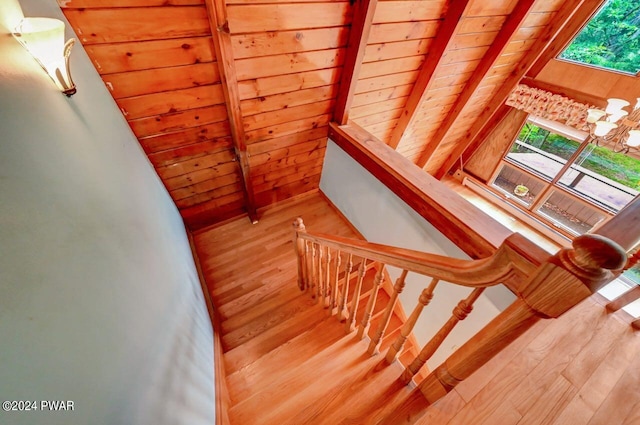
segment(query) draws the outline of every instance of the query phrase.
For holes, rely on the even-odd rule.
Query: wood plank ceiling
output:
[[[531,69],[539,69],[541,61],[549,60],[567,23],[584,22],[603,0],[360,0],[350,1],[323,0],[57,0],[112,95],[191,229],[247,212],[253,220],[259,208],[318,188],[330,120],[345,123],[350,119],[437,177],[443,177],[478,134],[486,130],[513,86]]]

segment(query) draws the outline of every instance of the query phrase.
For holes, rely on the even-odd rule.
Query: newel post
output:
[[[540,265],[529,278],[518,295],[518,299],[449,357],[444,363],[439,366],[423,381],[418,385],[421,391],[431,404],[445,395],[528,329],[541,318],[557,317],[589,296],[615,277],[626,263],[626,253],[620,246],[610,240],[598,235],[581,235],[574,240],[572,248],[563,249]]]
[[[294,235],[294,248],[297,258],[298,276],[297,280],[299,289],[303,291],[307,289],[307,283],[306,254],[306,245],[305,240],[299,237],[299,233],[306,233],[306,229],[304,224],[302,218],[298,217],[293,221]]]

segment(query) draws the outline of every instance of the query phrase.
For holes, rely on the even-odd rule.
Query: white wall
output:
[[[467,255],[412,209],[332,141],[329,139],[320,185],[321,189],[351,222],[369,241],[464,259],[469,259]],[[492,287],[476,302],[473,313],[454,330],[428,363],[428,367],[433,369],[445,360],[452,351],[480,329],[515,298],[507,289],[500,287]],[[429,308],[425,309],[414,332],[419,342],[423,344],[448,320],[456,303],[468,295],[470,289],[440,282]],[[421,292],[429,284],[429,278],[410,273],[407,278],[407,284],[400,298],[407,315],[411,313]],[[394,280],[399,276],[399,270],[390,268],[389,272]]]
[[[211,424],[214,420],[214,400],[212,330],[182,220],[165,190],[81,47],[76,45],[72,54],[72,68],[79,92],[70,99],[62,95],[26,51],[8,34],[22,15],[17,0],[0,1],[0,269],[0,400],[72,400],[76,409],[71,412],[0,412],[0,424]],[[24,15],[64,18],[54,0],[22,0]]]

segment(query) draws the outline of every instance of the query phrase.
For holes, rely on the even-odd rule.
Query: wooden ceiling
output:
[[[247,212],[255,220],[259,208],[318,188],[329,122],[356,123],[438,178],[445,175],[469,146],[495,124],[506,96],[524,76],[534,77],[599,6],[602,0],[355,0],[353,6],[346,0],[57,0],[115,100],[191,229],[196,228]]]

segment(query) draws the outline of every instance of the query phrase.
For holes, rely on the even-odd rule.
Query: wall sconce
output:
[[[48,18],[24,18],[15,29],[13,35],[31,54],[46,72],[56,85],[68,97],[76,93],[76,88],[71,76],[69,66],[69,58],[75,39],[71,38],[65,44],[64,37],[65,24],[58,19]]]

